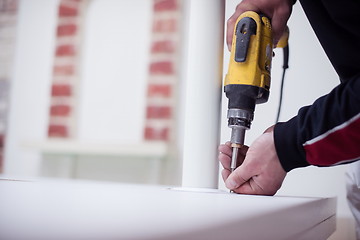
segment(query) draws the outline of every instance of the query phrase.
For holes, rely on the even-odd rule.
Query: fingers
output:
[[[241,194],[258,195],[273,195],[275,194],[277,189],[273,191],[273,189],[264,189],[261,178],[260,176],[255,174],[251,174],[251,168],[249,171],[249,167],[240,166],[240,167],[233,172],[233,173],[228,175],[225,181],[225,183],[226,187],[232,190],[237,193]],[[226,178],[226,173],[222,173],[224,179],[224,174]]]
[[[219,153],[218,158],[224,169],[230,170],[230,168],[232,153],[231,143],[230,142],[220,145],[219,148],[218,147]],[[248,146],[243,146],[243,147],[239,149],[237,162],[237,166],[241,165],[246,155],[248,148]]]
[[[221,153],[219,155],[219,159],[222,164],[224,168],[221,173],[224,182],[226,187],[231,190],[237,193],[243,194],[260,195],[272,195],[276,192],[267,193],[262,187],[261,182],[262,181],[258,182],[258,176],[255,171],[254,167],[247,165],[240,165],[232,174],[230,167],[231,155],[229,156],[225,154]],[[242,161],[245,157],[246,152],[248,148],[245,146],[241,151],[245,154],[238,158]]]
[[[275,125],[271,125],[273,126],[268,127],[263,133],[273,132],[274,130]]]
[[[236,190],[242,185],[248,181],[254,174],[247,169],[246,165],[241,165],[233,172],[231,173],[225,181],[225,183],[226,187],[232,190]]]
[[[286,175],[277,155],[274,143],[273,134],[272,132],[266,132],[254,141],[247,153],[244,163],[238,167],[235,171],[227,176],[224,174],[226,178],[225,183],[226,187],[237,193],[246,194],[274,195],[280,187]]]
[[[231,51],[232,41],[234,33],[234,29],[237,18],[244,12],[247,11],[259,11],[259,9],[248,1],[245,0],[238,4],[235,11],[233,15],[228,19],[227,24],[226,40],[227,46],[229,51]]]
[[[246,182],[236,189],[232,190],[235,192],[240,194],[257,195],[266,195],[268,194],[264,194],[264,190],[251,178],[252,179],[248,179],[250,180]]]
[[[230,170],[231,157],[225,154],[220,152],[218,158],[224,169]]]
[[[227,23],[226,42],[230,52],[233,37],[235,24],[237,19],[243,12],[248,11],[253,11],[264,14],[271,19],[271,21],[273,32],[274,45],[276,45],[285,30],[286,24],[290,16],[292,9],[292,5],[289,0],[267,1],[245,0],[238,4],[234,13],[228,20]]]
[[[231,157],[232,153],[231,144],[230,142],[226,142],[225,144],[221,144],[218,148],[218,151]]]
[[[231,173],[232,172],[228,169],[223,169],[221,172],[222,177],[224,182],[225,182],[227,178],[228,178]]]
[[[272,19],[272,24],[273,32],[274,46],[276,46],[282,35],[283,34],[286,27],[287,22],[290,16],[292,8],[286,7],[288,6],[282,6],[284,7],[280,7],[275,10]]]
[[[218,159],[222,165],[224,169],[230,170],[230,164],[231,160],[232,152],[230,144],[230,142],[226,142],[225,144],[221,144],[218,148],[219,152]]]
[[[229,51],[231,51],[233,35],[234,35],[234,29],[236,20],[239,15],[238,16],[236,12],[228,19],[227,24],[226,40],[227,46]]]

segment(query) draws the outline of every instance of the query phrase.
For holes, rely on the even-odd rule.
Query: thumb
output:
[[[233,191],[237,193],[244,194],[259,195],[257,194],[266,195],[272,195],[275,193],[266,193],[260,184],[258,177],[260,177],[255,174],[255,172],[251,173],[251,168],[252,167],[248,166],[247,167],[242,165],[233,172],[229,177],[226,182],[226,187]]]
[[[232,190],[238,188],[252,178],[253,174],[248,170],[245,164],[243,164],[236,168],[234,172],[231,173],[227,179],[226,178],[225,184],[227,188]]]

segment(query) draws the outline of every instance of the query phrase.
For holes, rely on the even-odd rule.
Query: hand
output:
[[[239,4],[237,5],[235,13],[228,19],[227,24],[227,32],[226,37],[227,45],[230,52],[231,48],[232,40],[233,36],[234,26],[237,19],[243,12],[248,11],[254,11],[258,13],[262,13],[271,19],[271,22],[273,30],[273,41],[275,46],[281,37],[286,27],[287,22],[291,14],[292,10],[292,0],[270,0],[272,1],[264,0],[244,0]]]
[[[227,188],[232,189],[235,193],[258,195],[274,195],[280,187],[286,175],[286,173],[281,165],[276,152],[273,137],[273,127],[271,127],[262,134],[249,148],[245,146],[239,150],[239,155],[238,162],[244,162],[231,174],[230,166],[232,151],[229,142],[219,146],[219,160],[224,168],[222,171],[222,176]]]

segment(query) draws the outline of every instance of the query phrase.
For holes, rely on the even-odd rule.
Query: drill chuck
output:
[[[231,136],[231,143],[234,144],[238,144],[243,145],[244,143],[245,134],[245,130],[250,129],[251,123],[253,119],[253,112],[247,110],[241,109],[229,109],[228,112],[228,127],[232,129]]]
[[[249,129],[252,121],[253,119],[253,111],[252,111],[245,109],[229,109],[227,115],[228,120],[229,118],[229,127],[232,126],[241,126],[246,128]]]

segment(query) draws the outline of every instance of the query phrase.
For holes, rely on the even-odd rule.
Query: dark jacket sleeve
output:
[[[286,171],[299,167],[311,165],[328,166],[360,160],[360,34],[360,21],[358,21],[360,10],[360,1],[350,0],[339,1],[327,0],[299,0],[322,46],[339,76],[341,83],[328,94],[317,99],[313,105],[301,108],[296,116],[287,122],[276,124],[274,131],[275,146],[281,163]]]

